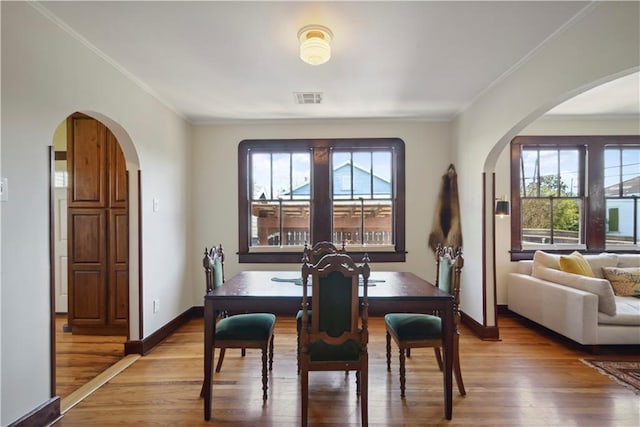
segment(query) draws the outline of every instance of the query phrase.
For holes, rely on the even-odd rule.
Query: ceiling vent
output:
[[[320,104],[322,101],[322,92],[294,92],[294,96],[297,104]]]

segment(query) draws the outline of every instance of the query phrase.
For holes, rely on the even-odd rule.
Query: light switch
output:
[[[154,198],[153,201],[153,212],[158,212],[159,210],[159,200],[156,198]]]

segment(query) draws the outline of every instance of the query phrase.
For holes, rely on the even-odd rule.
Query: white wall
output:
[[[493,327],[496,323],[493,309],[496,302],[494,290],[493,221],[491,217],[494,200],[492,177],[498,157],[510,140],[526,126],[552,107],[587,89],[638,69],[640,65],[640,26],[638,18],[640,2],[603,2],[590,5],[572,24],[549,40],[526,61],[486,92],[455,120],[455,140],[461,197],[462,227],[465,243],[465,271],[462,277],[461,305],[463,310],[478,322]],[[487,297],[483,306],[483,286]],[[483,173],[486,173],[486,183],[482,184]],[[483,212],[487,222],[483,222]]]
[[[114,131],[125,153],[131,174],[136,174],[138,166],[142,172],[142,228],[144,296],[144,335],[151,333],[193,305],[186,265],[188,205],[188,127],[182,119],[85,46],[52,23],[26,2],[2,2],[2,93],[1,164],[2,176],[8,177],[10,192],[8,201],[1,203],[1,354],[0,424],[5,425],[28,413],[50,398],[50,288],[49,263],[48,146],[52,144],[55,129],[71,112],[80,111],[98,116]],[[161,311],[154,316],[150,308],[153,297],[162,299]],[[161,209],[155,213],[151,210],[153,196],[160,200]],[[134,265],[134,286],[138,267]],[[131,304],[137,309],[137,300]]]
[[[640,135],[640,117],[620,119],[602,118],[587,119],[543,117],[530,124],[518,134],[521,135],[550,135],[554,136],[567,135]],[[510,218],[505,218],[497,221],[496,232],[496,267],[497,289],[497,304],[507,305],[507,274],[515,270],[515,264],[510,261]],[[496,165],[496,194],[510,195],[510,145],[507,145],[501,154]]]
[[[382,121],[326,121],[310,122],[294,121],[274,123],[252,123],[200,126],[195,127],[192,142],[192,199],[191,262],[194,281],[193,295],[201,300],[205,284],[200,260],[205,246],[222,243],[225,248],[225,276],[230,277],[241,270],[266,268],[292,270],[299,268],[297,264],[269,265],[238,264],[237,183],[237,150],[239,142],[245,139],[343,138],[384,137],[398,137],[405,141],[406,173],[406,248],[408,252],[406,263],[384,263],[372,265],[373,269],[398,270],[408,270],[428,280],[435,280],[435,268],[433,255],[428,249],[427,240],[431,227],[434,208],[438,193],[441,177],[446,171],[452,157],[449,124],[440,122]]]

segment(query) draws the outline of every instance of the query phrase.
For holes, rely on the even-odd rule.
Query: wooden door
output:
[[[69,244],[68,248],[69,294],[68,321],[73,333],[101,335],[126,335],[128,320],[128,234],[127,175],[124,155],[114,135],[101,122],[81,114],[75,114],[68,119],[68,140],[67,155],[69,175],[68,214]]]

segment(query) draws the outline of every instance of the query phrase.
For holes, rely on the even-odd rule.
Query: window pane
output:
[[[621,245],[625,245],[634,244],[633,238],[634,216],[634,199],[606,199],[606,246]]]
[[[258,246],[279,245],[280,240],[279,233],[279,202],[258,202],[252,202],[251,215],[251,246]]]
[[[310,240],[310,202],[283,202],[282,229],[283,229],[282,246],[301,245]]]
[[[311,172],[310,161],[311,163],[310,153],[292,153],[292,199],[309,199],[311,194],[310,190],[311,182]]]
[[[620,175],[621,171],[620,164],[620,150],[608,148],[605,151],[604,159],[605,163],[604,175],[605,197],[620,197]]]
[[[310,207],[310,202],[297,202],[283,201],[282,203],[273,201],[269,202],[262,202],[258,201],[252,203],[252,209],[251,246],[274,246],[303,245],[305,241],[309,241]]]
[[[540,179],[539,186],[540,196],[560,196],[560,191],[558,179],[558,150],[540,150],[540,160],[539,164],[540,172]]]
[[[547,244],[551,243],[550,220],[550,199],[522,199],[521,203],[522,217],[522,240],[523,244]]]
[[[627,196],[640,195],[640,184],[639,180],[640,174],[640,150],[636,149],[624,149],[622,152],[622,186],[623,196]]]
[[[273,188],[274,198],[282,198],[289,199],[291,196],[291,186],[290,188],[291,178],[290,170],[291,164],[291,157],[290,153],[272,153],[272,160]]]
[[[580,199],[561,199],[553,201],[554,223],[553,243],[558,244],[578,244],[582,243],[580,229],[581,209],[582,203]]]
[[[575,197],[580,195],[579,180],[579,152],[576,150],[560,150],[560,177],[561,181],[560,196]]]
[[[364,243],[368,245],[393,245],[392,220],[392,203],[389,201],[381,201],[373,201],[365,202],[364,207]]]
[[[251,156],[252,180],[252,199],[272,199],[271,186],[271,156],[267,153],[253,153]]]
[[[523,175],[520,184],[520,195],[524,197],[537,196],[537,174],[538,154],[538,150],[523,150],[521,156],[521,166]]]
[[[333,176],[332,183],[333,189],[332,193],[334,199],[352,199],[352,193],[351,191],[352,183],[351,152],[332,152],[332,158]]]
[[[391,201],[380,201],[336,201],[333,205],[333,240],[336,242],[346,242],[347,244],[368,245],[393,245],[393,228],[392,205]]]
[[[373,165],[373,173],[374,177],[373,182],[373,197],[376,198],[380,197],[387,198],[392,198],[392,191],[391,168],[392,157],[390,152],[374,152],[372,161]]]
[[[353,152],[353,197],[358,197],[371,198],[372,194],[371,185],[371,181],[372,177],[371,172],[372,171],[371,164],[371,152]]]

